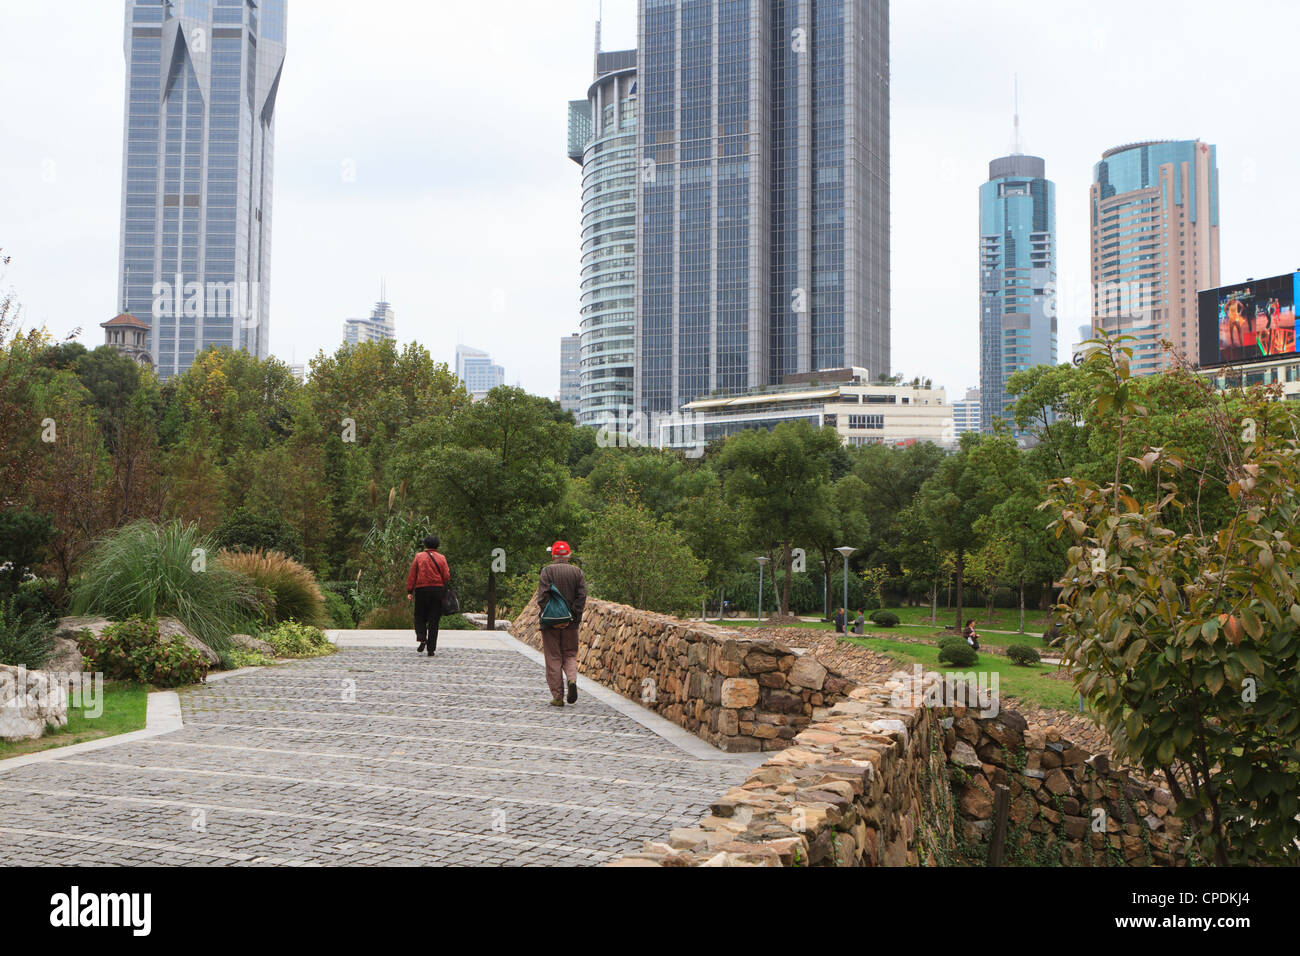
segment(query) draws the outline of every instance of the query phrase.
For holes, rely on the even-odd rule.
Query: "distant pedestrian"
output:
[[[853,625],[853,632],[856,634],[864,634],[865,616],[865,611],[860,611]]]
[[[435,656],[443,599],[451,575],[446,558],[438,550],[441,540],[435,535],[429,535],[424,540],[424,549],[416,555],[409,570],[407,585],[408,599],[414,602],[414,624],[417,642],[417,655],[427,650],[428,657]]]
[[[543,621],[541,631],[547,683],[552,695],[551,706],[565,706],[565,682],[567,678],[567,702],[572,705],[577,699],[577,658],[580,623],[587,599],[585,578],[581,569],[571,564],[571,548],[565,541],[556,541],[551,548],[552,562],[541,569],[536,601],[542,611]],[[553,611],[567,616],[548,619],[547,615]],[[564,606],[553,600],[557,593]]]
[[[840,607],[834,616],[834,625],[836,633],[845,633],[846,621],[846,608]]]
[[[974,619],[969,619],[966,624],[963,635],[971,648],[977,652],[980,648],[977,632],[976,632]]]

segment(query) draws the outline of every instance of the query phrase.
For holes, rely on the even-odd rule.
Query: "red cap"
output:
[[[570,555],[571,551],[568,543],[564,541],[556,541],[551,548],[551,552],[553,556],[565,556]]]

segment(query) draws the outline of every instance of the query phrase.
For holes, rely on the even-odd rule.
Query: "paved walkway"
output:
[[[724,790],[742,780],[758,758],[724,755],[630,702],[581,680],[577,706],[552,708],[536,654],[504,634],[445,635],[436,658],[418,657],[406,636],[345,632],[338,655],[238,674],[180,693],[184,729],[88,751],[55,753],[48,759],[0,770],[0,864],[113,865],[597,865],[698,818]]]

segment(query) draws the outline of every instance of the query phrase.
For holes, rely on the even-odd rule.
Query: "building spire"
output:
[[[600,0],[598,11],[598,17],[595,28],[595,47],[593,63],[593,76],[599,77],[599,58],[602,46],[603,1],[604,0]]]
[[[1018,87],[1018,74],[1014,74],[1014,107],[1013,134],[1014,138],[1013,143],[1013,155],[1022,155],[1022,141],[1020,127],[1019,100]]]

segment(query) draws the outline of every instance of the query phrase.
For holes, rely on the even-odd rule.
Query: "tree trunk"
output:
[[[931,594],[931,625],[937,625],[937,595],[938,587],[937,580],[932,581]]]
[[[1022,575],[1019,584],[1019,601],[1020,617],[1019,634],[1025,634],[1025,581]]]
[[[496,572],[490,567],[489,572],[487,604],[487,631],[495,631],[496,597]]]
[[[831,603],[831,562],[823,560],[824,584],[824,617],[828,622],[831,618],[829,611],[829,607]]]
[[[961,631],[963,625],[964,601],[964,553],[958,549],[955,560],[956,576],[957,632]]]
[[[783,549],[785,574],[781,598],[781,614],[783,617],[788,615],[789,611],[789,601],[791,581],[791,543],[787,541],[784,545]]]

